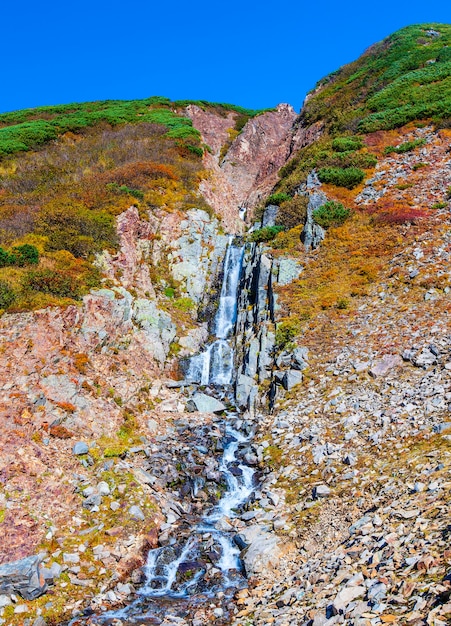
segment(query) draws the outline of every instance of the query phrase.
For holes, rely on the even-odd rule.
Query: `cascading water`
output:
[[[240,554],[240,549],[235,540],[232,522],[240,509],[248,500],[254,489],[254,469],[239,461],[241,447],[246,447],[250,438],[239,430],[243,423],[238,413],[229,412],[223,422],[225,429],[222,457],[219,464],[219,470],[226,487],[218,502],[205,513],[190,529],[189,536],[179,542],[175,538],[167,545],[149,551],[144,573],[146,579],[135,600],[123,609],[98,616],[92,621],[128,624],[161,624],[156,614],[167,609],[167,602],[179,603],[191,598],[213,597],[220,592],[224,597],[226,590],[246,585]],[[234,352],[229,340],[234,330],[237,316],[238,289],[244,252],[244,247],[235,246],[230,238],[224,265],[224,276],[217,313],[214,322],[215,341],[202,353],[192,358],[186,379],[193,382],[229,387],[233,381]],[[215,576],[205,577],[207,567],[204,555],[213,560]],[[195,496],[203,482],[198,479],[193,481],[192,491]]]
[[[232,237],[230,237],[224,264],[224,275],[217,312],[214,323],[214,333],[216,340],[207,347],[205,351],[191,358],[189,367],[186,377],[188,381],[205,385],[212,384],[220,386],[226,386],[232,383],[234,354],[233,349],[227,340],[233,331],[237,316],[237,294],[241,271],[244,252],[244,246],[234,246]]]

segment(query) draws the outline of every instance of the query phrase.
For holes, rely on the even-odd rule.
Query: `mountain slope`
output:
[[[321,119],[332,130],[341,131],[345,130],[367,132],[398,127],[410,121],[434,117],[438,119],[449,118],[451,110],[451,26],[446,24],[424,24],[405,27],[379,43],[372,46],[356,61],[343,67],[320,81],[308,97],[301,118],[309,124]]]
[[[360,59],[320,82],[298,118],[287,104],[267,112],[248,111],[236,106],[152,98],[143,101],[87,103],[0,115],[0,246],[0,296],[2,300],[0,367],[0,526],[5,540],[0,547],[2,563],[40,551],[65,570],[48,597],[0,608],[5,623],[19,624],[41,611],[51,625],[82,611],[88,601],[95,610],[127,600],[134,589],[121,581],[138,583],[145,550],[168,542],[185,500],[176,496],[182,488],[194,493],[199,511],[223,489],[209,454],[218,437],[214,415],[185,413],[186,400],[192,390],[178,391],[177,359],[197,352],[208,342],[208,325],[215,309],[228,231],[237,230],[239,203],[263,212],[266,202],[276,227],[256,228],[249,238],[267,243],[261,284],[257,271],[247,302],[256,288],[263,303],[268,284],[278,293],[267,305],[277,325],[269,374],[273,383],[274,413],[262,409],[257,415],[258,433],[245,454],[258,468],[261,479],[244,516],[229,521],[237,532],[247,525],[257,539],[247,554],[251,584],[227,602],[228,620],[239,626],[403,623],[442,626],[450,620],[449,504],[451,367],[450,312],[451,245],[449,231],[451,176],[449,113],[449,24],[409,26],[368,50]],[[286,392],[275,382],[284,380],[296,346],[302,350],[303,382]],[[214,604],[204,603],[195,614],[177,618],[181,626],[211,622]],[[256,359],[260,347],[245,334],[243,344]],[[190,487],[191,474],[207,478],[201,491]],[[287,549],[268,554],[262,536]],[[72,450],[76,442],[89,444],[80,455]],[[276,258],[277,280],[266,273]],[[130,514],[139,507],[144,520]]]
[[[256,447],[269,468],[261,488],[261,517],[270,518],[282,537],[295,542],[298,552],[286,556],[276,571],[256,579],[254,588],[240,593],[240,611],[233,624],[307,624],[316,626],[339,623],[363,626],[386,623],[445,626],[450,620],[449,506],[451,365],[450,312],[451,244],[450,240],[451,170],[449,115],[449,25],[410,26],[373,47],[358,60],[323,80],[307,101],[294,130],[293,142],[303,146],[280,172],[280,182],[267,202],[279,204],[275,220],[283,224],[296,216],[298,225],[275,236],[271,243],[273,256],[293,256],[304,268],[298,280],[278,289],[279,368],[283,371],[295,347],[302,350],[308,361],[303,384],[287,393],[279,391],[273,416],[260,415],[262,424]],[[299,237],[314,225],[317,240]]]

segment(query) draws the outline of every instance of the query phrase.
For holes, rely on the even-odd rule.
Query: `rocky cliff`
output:
[[[205,164],[210,172],[209,176],[201,185],[202,192],[218,214],[222,216],[228,228],[238,233],[242,227],[237,219],[237,207],[252,209],[269,194],[277,181],[279,168],[286,163],[291,154],[293,137],[292,129],[297,116],[293,108],[287,104],[280,104],[275,111],[264,112],[248,120],[239,134],[230,142],[234,129],[236,114],[231,114],[223,118],[214,113],[204,111],[197,106],[191,105],[186,109],[186,113],[193,121],[194,126],[199,129],[205,142],[212,149],[206,151],[204,157]],[[222,146],[230,144],[225,153],[221,153]]]

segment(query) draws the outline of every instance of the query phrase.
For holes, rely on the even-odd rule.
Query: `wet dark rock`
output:
[[[233,538],[234,541],[237,546],[240,550],[245,550],[248,546],[248,545],[240,535],[235,535]]]

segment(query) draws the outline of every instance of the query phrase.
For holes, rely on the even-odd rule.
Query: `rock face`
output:
[[[323,228],[314,222],[312,213],[327,201],[327,197],[320,189],[320,183],[315,172],[311,172],[308,177],[305,192],[309,199],[306,218],[303,231],[301,235],[301,240],[304,244],[306,251],[312,249],[316,249],[325,238],[325,232]]]
[[[86,446],[78,446],[72,454],[75,441],[87,441],[118,432],[124,419],[124,411],[137,406],[139,396],[149,403],[148,389],[172,367],[171,348],[175,346],[179,354],[196,352],[207,337],[207,324],[197,322],[197,313],[210,298],[222,264],[227,237],[220,232],[219,222],[204,211],[193,209],[186,212],[152,211],[144,220],[135,207],[131,207],[117,218],[120,247],[115,257],[106,252],[96,260],[106,280],[106,286],[92,291],[77,305],[4,315],[0,318],[0,342],[4,349],[0,356],[0,480],[31,496],[25,505],[9,502],[5,521],[1,526],[6,540],[0,544],[0,562],[29,555],[41,539],[42,527],[26,511],[43,511],[58,525],[72,507],[78,507],[71,485],[52,471],[55,467],[69,474],[76,471],[76,464],[89,462]],[[45,490],[32,487],[37,477],[48,474]],[[172,306],[177,295],[186,311]],[[176,284],[177,294],[169,289],[169,297],[165,292],[172,284]],[[172,411],[178,411],[177,401],[167,407]],[[0,500],[0,513],[5,508]]]
[[[281,166],[285,164],[290,154],[292,126],[297,116],[293,108],[287,104],[280,104],[275,111],[267,112],[250,119],[232,145],[220,166],[226,178],[238,192],[239,206],[254,207],[260,199],[269,193],[277,181],[277,173]]]
[[[225,225],[233,232],[240,232],[242,223],[238,216],[238,207],[255,207],[259,200],[269,194],[277,180],[277,173],[281,166],[285,164],[291,154],[292,144],[292,126],[298,116],[289,104],[280,104],[275,111],[266,112],[250,119],[228,149],[224,158],[219,162],[221,149],[229,140],[229,132],[234,130],[236,114],[230,113],[224,118],[210,111],[203,111],[199,106],[189,105],[184,112],[193,120],[193,124],[201,133],[204,141],[211,148],[211,152],[206,151],[204,157],[205,166],[211,173],[210,177],[201,183],[200,187],[205,197],[218,214],[222,216]]]

